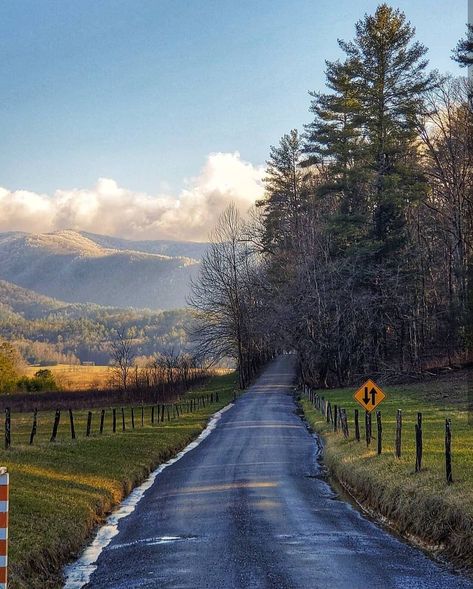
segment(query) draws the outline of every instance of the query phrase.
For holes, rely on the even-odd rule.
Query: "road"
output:
[[[323,470],[317,460],[317,443],[295,412],[296,408],[291,393],[294,376],[294,359],[284,355],[272,363],[256,383],[230,410],[223,414],[215,430],[196,448],[161,473],[131,515],[120,521],[118,534],[102,553],[88,585],[88,589],[121,589],[150,588],[197,589],[201,588],[224,589],[243,588],[306,589],[454,589],[473,588],[470,581],[441,567],[418,550],[401,541],[367,519],[349,504],[339,498],[323,478]]]

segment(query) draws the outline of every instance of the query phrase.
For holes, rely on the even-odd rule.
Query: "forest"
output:
[[[112,345],[118,333],[126,333],[133,341],[135,357],[152,357],[160,352],[168,352],[172,350],[187,351],[189,346],[186,330],[186,326],[192,318],[189,310],[159,311],[132,309],[117,309],[84,304],[70,304],[62,308],[33,315],[3,312],[0,307],[0,339],[13,343],[28,363],[32,364],[53,365],[58,363],[77,364],[84,362],[106,365],[111,361]]]
[[[456,78],[429,69],[427,48],[416,39],[415,31],[404,13],[382,3],[372,15],[366,15],[356,23],[353,40],[339,42],[344,58],[326,62],[326,92],[311,92],[308,121],[303,130],[290,130],[268,154],[264,197],[246,219],[232,206],[222,216],[212,236],[211,245],[203,261],[200,277],[193,285],[192,304],[199,317],[194,332],[201,354],[211,357],[233,356],[238,362],[241,387],[246,385],[264,361],[279,351],[297,351],[304,380],[316,386],[346,385],[361,376],[382,374],[386,379],[471,363],[473,259],[473,112],[470,87],[466,78]],[[462,65],[471,64],[472,30],[468,31],[451,56]]]

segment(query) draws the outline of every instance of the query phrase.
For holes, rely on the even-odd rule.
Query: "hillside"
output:
[[[93,361],[99,364],[108,364],[110,357],[110,344],[118,330],[126,332],[133,329],[135,351],[138,356],[151,356],[161,351],[190,349],[187,339],[186,328],[192,319],[192,312],[187,309],[160,311],[141,309],[107,307],[94,304],[68,303],[47,297],[0,279],[0,340],[14,341],[26,360],[31,363],[74,363],[78,361]]]
[[[0,278],[49,297],[72,303],[94,303],[107,306],[164,309],[185,307],[191,277],[195,275],[199,264],[197,259],[174,254],[181,252],[202,254],[204,245],[173,242],[136,242],[71,231],[61,231],[48,234],[33,234],[16,232],[0,233]],[[174,255],[163,255],[161,251],[168,251]]]
[[[100,246],[118,250],[129,250],[162,255],[173,257],[185,257],[200,261],[204,254],[207,248],[208,243],[192,242],[185,242],[166,240],[133,241],[121,238],[101,235],[81,231],[80,235]]]
[[[65,308],[67,304],[18,286],[12,283],[0,279],[0,318],[19,316],[25,319],[38,319]]]

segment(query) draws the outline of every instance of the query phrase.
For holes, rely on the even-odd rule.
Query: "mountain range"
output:
[[[17,232],[0,233],[0,279],[49,297],[70,303],[92,303],[100,305],[127,308],[172,309],[184,307],[189,293],[191,278],[197,274],[200,262],[207,245],[202,243],[157,240],[153,241],[131,241],[125,239],[69,230],[40,234]]]

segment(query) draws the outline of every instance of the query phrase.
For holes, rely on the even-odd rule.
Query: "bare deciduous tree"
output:
[[[128,386],[131,372],[132,370],[135,357],[135,353],[133,343],[133,338],[127,333],[121,330],[117,330],[116,335],[111,345],[111,356],[114,368],[120,383],[120,387],[126,390]]]

